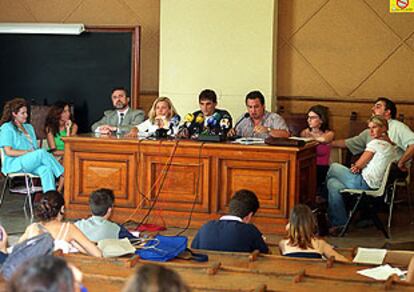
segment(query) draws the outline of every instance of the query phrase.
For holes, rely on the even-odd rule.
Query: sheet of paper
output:
[[[237,143],[246,145],[257,144],[264,144],[264,139],[262,138],[250,137],[252,138],[243,138],[245,137],[237,139],[232,143]]]
[[[310,138],[300,137],[289,137],[289,139],[295,140],[299,140],[307,142],[309,142],[315,139]]]
[[[387,252],[385,249],[362,248],[358,248],[357,254],[353,260],[354,263],[372,264],[376,265],[380,265],[382,264],[384,259]]]
[[[390,265],[386,264],[388,265],[384,265],[374,268],[357,271],[358,274],[377,280],[386,280],[393,274],[395,274],[400,277],[404,275],[406,273],[397,268],[392,268]]]

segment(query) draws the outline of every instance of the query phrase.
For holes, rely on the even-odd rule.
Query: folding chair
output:
[[[369,213],[370,216],[377,228],[382,231],[386,238],[390,238],[391,232],[391,226],[392,214],[394,202],[395,191],[396,187],[397,179],[394,179],[394,181],[389,181],[390,170],[392,165],[396,161],[391,161],[388,165],[384,174],[382,183],[379,189],[373,190],[349,189],[345,189],[341,190],[341,194],[348,194],[357,196],[357,199],[351,211],[346,223],[339,236],[342,238],[347,231],[351,222],[354,217],[356,212],[360,206],[362,200],[366,200]],[[387,226],[387,231],[379,219],[376,213],[374,206],[375,202],[379,197],[383,197],[383,202],[387,205],[389,210]]]
[[[33,184],[33,178],[38,178],[40,177],[30,173],[20,172],[17,173],[3,173],[5,178],[2,191],[0,197],[0,206],[2,205],[6,189],[8,185],[11,180],[17,177],[23,177],[25,182],[25,192],[26,196],[25,201],[23,208],[26,218],[28,218],[27,209],[29,209],[30,217],[29,217],[31,222],[33,221],[34,215],[32,199],[32,195],[37,192],[42,190],[40,187],[35,187]],[[3,165],[4,159],[4,149],[0,147],[0,151],[1,161]]]

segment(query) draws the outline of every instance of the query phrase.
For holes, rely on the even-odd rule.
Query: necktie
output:
[[[120,117],[118,126],[122,125],[124,118],[124,113],[120,113]]]

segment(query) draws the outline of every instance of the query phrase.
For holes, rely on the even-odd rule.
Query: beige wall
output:
[[[235,117],[241,116],[246,110],[243,100],[246,93],[254,89],[261,90],[266,98],[266,103],[270,108],[275,90],[274,85],[274,53],[276,41],[272,32],[277,29],[277,11],[275,5],[275,0],[208,0],[161,0],[160,53],[160,95],[171,97],[175,106],[180,113],[192,112],[199,106],[197,97],[204,88],[211,88],[217,93],[219,108],[226,108]],[[256,17],[251,17],[253,10]]]
[[[289,97],[293,102],[297,96],[323,97],[332,97],[346,100],[369,99],[381,95],[389,96],[398,101],[412,102],[414,95],[413,83],[414,79],[414,14],[389,14],[389,0],[279,0],[278,80],[277,95]],[[0,22],[81,22],[87,24],[142,25],[142,48],[141,89],[145,92],[158,91],[159,21],[160,0],[0,0]],[[251,17],[255,17],[254,10]]]

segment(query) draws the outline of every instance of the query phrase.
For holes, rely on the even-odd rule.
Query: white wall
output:
[[[218,96],[219,108],[224,108],[230,111],[234,118],[238,117],[245,111],[244,98],[249,91],[259,89],[266,97],[267,108],[271,110],[272,96],[276,96],[275,78],[275,70],[276,66],[275,57],[277,22],[277,0],[161,0],[160,21],[160,79],[159,92],[160,96],[167,96],[171,98],[181,116],[198,108],[198,95],[201,90],[208,88],[215,90]]]

